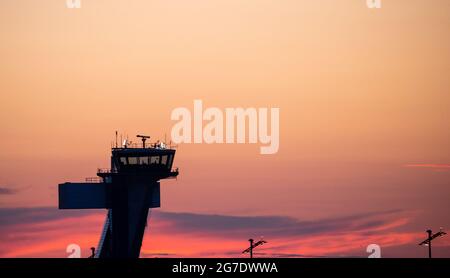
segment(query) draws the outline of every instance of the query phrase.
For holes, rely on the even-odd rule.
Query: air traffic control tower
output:
[[[98,169],[97,180],[89,180],[83,183],[67,183],[59,184],[59,209],[108,209],[104,226],[95,255],[96,258],[138,258],[139,256],[147,220],[148,212],[150,208],[160,207],[160,184],[158,180],[177,177],[179,169],[171,170],[176,151],[162,143],[146,144],[147,136],[138,135],[142,140],[142,145],[132,145],[125,140],[121,147],[116,146],[112,148],[111,169]]]

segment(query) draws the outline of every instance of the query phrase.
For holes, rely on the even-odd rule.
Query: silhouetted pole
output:
[[[91,248],[91,255],[87,258],[95,258],[95,247],[91,247],[90,250]]]
[[[429,229],[426,231],[428,235],[427,239],[418,244],[421,245],[427,245],[428,247],[429,258],[432,258],[432,250],[431,252],[432,246],[432,241],[437,238],[443,236],[447,234],[441,228],[440,231],[434,234],[433,234],[431,229]]]
[[[268,242],[263,240],[262,239],[255,243],[253,239],[249,239],[250,245],[250,247],[241,252],[244,253],[248,253],[250,254],[250,258],[253,258],[253,249],[256,248],[256,247],[264,244]]]
[[[430,230],[427,230],[428,236],[428,242],[429,240],[428,244],[429,254],[429,258],[432,258],[431,243],[432,245],[432,230],[428,229]]]

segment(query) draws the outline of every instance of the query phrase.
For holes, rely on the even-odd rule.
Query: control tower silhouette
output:
[[[172,170],[172,166],[175,155],[175,150],[167,147],[164,143],[157,143],[146,145],[146,141],[150,136],[137,135],[142,139],[142,146],[129,144],[126,139],[121,147],[116,146],[112,148],[111,169],[98,169],[97,180],[90,179],[83,183],[67,183],[59,184],[59,209],[108,209],[104,226],[95,255],[96,258],[138,258],[140,253],[145,228],[147,224],[148,209],[160,207],[160,185],[159,180],[176,177],[179,173],[178,169]]]

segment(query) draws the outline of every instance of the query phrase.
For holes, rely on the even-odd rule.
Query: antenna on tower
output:
[[[138,135],[135,137],[141,138],[143,144],[143,148],[145,148],[145,144],[146,140],[150,138],[150,136],[142,135]]]
[[[115,148],[119,147],[118,146],[118,132],[116,129],[115,134]]]

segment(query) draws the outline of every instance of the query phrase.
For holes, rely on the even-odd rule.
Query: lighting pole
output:
[[[250,247],[241,252],[244,253],[248,253],[250,254],[250,258],[253,258],[253,249],[256,247],[265,243],[267,243],[267,241],[261,240],[255,243],[254,244],[254,239],[250,238],[252,239],[249,239],[250,245]]]
[[[425,240],[418,244],[420,245],[424,245],[428,246],[428,252],[429,258],[432,258],[432,240],[433,240],[439,237],[446,235],[446,234],[441,228],[440,231],[434,234],[433,234],[431,229],[430,229],[426,231],[428,236],[426,240]]]

